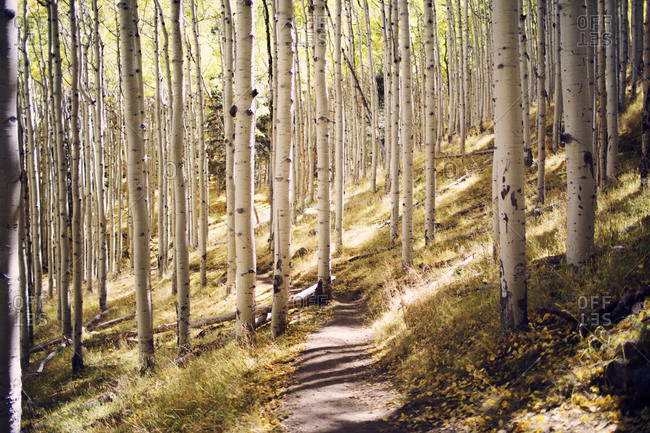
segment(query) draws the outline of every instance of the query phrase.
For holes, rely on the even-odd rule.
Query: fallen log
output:
[[[33,347],[30,349],[30,353],[35,353],[47,350],[50,347],[56,344],[60,344],[62,340],[61,336],[59,338],[52,340],[48,342],[42,343]]]
[[[319,284],[317,283],[292,296],[289,300],[289,307],[296,307],[312,305],[308,300],[316,294]],[[236,318],[236,312],[229,312],[216,316],[199,319],[190,322],[190,328],[199,328],[237,319]],[[137,337],[137,331],[128,331],[124,332],[118,332],[102,336],[98,339],[84,342],[85,347],[90,347],[122,339]],[[177,323],[173,322],[157,326],[153,328],[153,333],[156,334],[171,331],[177,329]],[[267,315],[272,312],[272,304],[266,304],[255,307],[254,314],[258,316]],[[336,276],[331,276],[332,282]]]
[[[493,148],[489,149],[468,153],[460,154],[441,154],[436,156],[435,159],[444,159],[451,158],[464,157],[468,157],[485,154],[491,153],[495,152]]]
[[[94,331],[94,330],[106,328],[121,322],[135,318],[135,313],[133,313],[128,315],[97,324],[97,325],[89,327],[85,327],[87,331]]]
[[[23,376],[23,380],[33,376],[37,376],[41,374],[46,366],[55,356],[59,352],[67,346],[68,342],[64,341],[61,345],[47,355],[46,358],[41,361],[37,370],[29,374]]]
[[[115,310],[116,307],[111,307],[101,312],[84,324],[84,329],[85,327],[88,332],[89,328],[92,328],[94,324],[110,313],[111,311]]]

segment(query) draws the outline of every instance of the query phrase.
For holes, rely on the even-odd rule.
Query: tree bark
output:
[[[74,309],[73,332],[73,347],[72,368],[73,372],[79,372],[83,367],[82,337],[83,327],[83,294],[82,289],[84,268],[83,255],[84,245],[82,221],[81,170],[81,143],[79,113],[80,92],[79,87],[80,78],[79,67],[79,48],[77,23],[76,0],[69,0],[70,31],[71,39],[70,49],[71,65],[71,110],[70,114],[71,130],[71,174],[72,206],[73,280],[73,299]]]
[[[642,153],[640,175],[642,188],[647,188],[648,184],[648,171],[650,168],[650,159],[648,151],[650,143],[650,6],[646,6],[645,13],[644,48],[643,97],[642,138]]]
[[[538,28],[537,49],[537,67],[538,79],[537,86],[538,90],[537,111],[537,120],[538,128],[537,132],[538,146],[538,151],[537,166],[538,170],[537,185],[537,203],[538,207],[544,204],[545,200],[545,176],[546,142],[546,103],[547,95],[545,79],[546,72],[545,68],[546,54],[545,33],[546,35],[545,24],[546,0],[537,0],[537,24]]]
[[[413,161],[413,144],[414,136],[412,86],[411,71],[411,47],[409,13],[409,0],[400,0],[400,20],[401,70],[402,106],[401,133],[403,145],[403,191],[402,214],[402,265],[404,269],[412,267],[413,263],[413,196],[414,184]],[[461,153],[464,153],[464,146],[461,146]]]
[[[248,338],[253,331],[255,296],[256,272],[255,242],[252,216],[254,191],[254,139],[255,97],[258,91],[253,86],[253,54],[254,22],[252,0],[237,0],[236,44],[235,105],[233,109],[237,114],[235,137],[234,171],[235,183],[235,212],[236,258],[237,269],[236,274],[237,308],[236,335],[241,339]]]
[[[174,244],[174,251],[177,261],[177,308],[178,340],[177,344],[178,356],[184,356],[190,349],[190,292],[188,231],[187,224],[187,190],[185,170],[183,116],[184,104],[184,96],[183,51],[181,31],[182,9],[181,0],[173,0],[171,4],[171,22],[172,68],[173,79],[172,86],[173,99],[172,110],[172,143],[171,162],[175,168],[174,185],[175,211],[176,218]]]
[[[435,5],[434,1],[426,1],[424,5],[425,54],[426,58],[425,85],[426,94],[425,99],[425,171],[425,245],[430,245],[435,238],[436,202],[436,162],[435,158],[436,152],[436,79],[435,40],[434,27]]]
[[[12,433],[19,433],[21,429],[21,404],[22,382],[21,384],[19,304],[14,301],[19,298],[19,227],[18,220],[20,203],[21,175],[18,134],[17,92],[18,70],[18,39],[17,4],[15,0],[6,0],[2,6],[3,12],[0,16],[0,60],[3,66],[0,70],[0,201],[3,205],[0,210],[0,254],[0,332],[0,430]]]
[[[615,181],[617,176],[618,154],[618,85],[617,81],[618,75],[617,68],[618,64],[617,57],[617,47],[613,40],[606,44],[607,94],[607,146],[606,169],[606,182],[609,183]],[[605,32],[613,37],[615,30],[616,0],[606,0],[605,21]],[[635,85],[635,80],[633,80],[633,88]]]
[[[334,123],[335,129],[335,162],[334,166],[335,176],[335,252],[340,253],[343,246],[342,238],[343,230],[343,211],[344,213],[343,201],[345,189],[344,182],[344,177],[345,163],[344,156],[345,140],[343,120],[343,89],[341,40],[342,36],[342,0],[335,0],[334,51],[334,78],[333,83],[335,91],[335,119]]]
[[[278,111],[276,143],[275,179],[274,195],[277,231],[275,235],[274,264],[273,305],[271,328],[271,334],[275,338],[281,335],[286,331],[288,320],[289,285],[291,276],[291,201],[292,185],[293,157],[292,150],[294,145],[292,132],[294,89],[294,7],[293,0],[279,0],[277,10],[277,33],[278,47],[277,68],[278,96],[277,103],[282,109]]]
[[[120,47],[125,106],[125,122],[128,151],[127,156],[127,171],[129,194],[129,204],[133,212],[133,231],[137,238],[134,243],[133,256],[135,279],[136,305],[138,324],[138,344],[141,370],[148,370],[154,367],[154,354],[150,274],[149,223],[147,213],[148,186],[145,159],[143,111],[143,84],[141,80],[142,68],[138,41],[139,35],[138,27],[139,21],[137,0],[121,0],[118,4],[121,40]]]
[[[324,296],[328,298],[331,294],[331,261],[330,242],[331,236],[330,195],[331,170],[330,163],[329,126],[330,122],[329,113],[329,103],[327,83],[327,15],[325,9],[327,3],[323,0],[314,0],[313,4],[314,40],[314,89],[316,109],[317,163],[318,187],[317,195],[318,204],[318,280],[322,283]]]
[[[518,2],[510,0],[494,0],[493,26],[494,56],[495,134],[498,192],[500,251],[500,300],[501,326],[503,330],[512,330],[522,327],[527,321],[527,309],[525,241],[525,210],[524,187],[523,135],[522,110],[511,109],[518,103],[521,96],[518,47]]]
[[[573,0],[561,0],[560,23],[562,29],[561,50],[563,96],[565,117],[565,132],[568,200],[567,209],[567,263],[579,267],[584,266],[592,252],[594,236],[595,190],[593,158],[593,131],[592,126],[593,110],[588,89],[584,85],[584,79],[587,75],[585,58],[587,54],[587,47],[580,43],[581,31],[578,25],[578,18],[584,14],[584,8],[581,1]]]

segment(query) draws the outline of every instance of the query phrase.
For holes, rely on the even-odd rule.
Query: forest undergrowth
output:
[[[650,409],[636,398],[612,388],[604,374],[620,343],[639,339],[650,317],[645,308],[612,327],[596,326],[587,333],[578,334],[574,323],[546,310],[560,311],[578,318],[650,283],[650,197],[639,189],[640,97],[621,118],[621,155],[619,183],[598,194],[595,256],[585,271],[577,273],[565,265],[566,178],[564,150],[548,155],[546,207],[536,213],[536,167],[526,171],[528,294],[529,325],[519,333],[503,335],[499,329],[499,271],[492,258],[491,221],[491,153],[438,161],[438,188],[436,238],[429,246],[424,246],[424,153],[415,151],[415,237],[413,269],[402,271],[399,249],[389,239],[390,199],[380,181],[377,193],[371,193],[369,181],[351,182],[346,191],[345,228],[342,251],[332,256],[335,292],[353,291],[363,298],[376,336],[376,367],[402,394],[403,406],[390,418],[407,431],[548,431],[549,426],[570,431],[638,431],[650,421]],[[119,336],[136,328],[134,318],[104,330],[84,333],[86,369],[70,381],[70,347],[60,350],[42,374],[25,379],[24,427],[27,431],[160,432],[239,431],[270,431],[280,429],[282,393],[290,382],[293,361],[308,333],[326,324],[330,309],[314,306],[292,311],[288,335],[273,341],[267,325],[260,328],[249,348],[228,339],[233,323],[192,330],[194,356],[177,367],[175,332],[155,334],[157,368],[150,374],[139,376],[135,338]],[[212,195],[211,204],[207,287],[199,288],[197,250],[191,254],[192,320],[234,310],[234,296],[226,296],[225,277],[226,252],[225,199]],[[292,247],[293,289],[305,288],[316,281],[316,210],[311,206],[296,216]],[[268,191],[262,189],[255,197],[260,220],[256,229],[259,278],[257,304],[270,303],[272,290],[267,281],[271,257],[268,251]],[[127,270],[110,278],[109,307],[114,307],[105,321],[135,312],[132,278]],[[154,270],[152,278],[154,326],[175,321],[175,307],[169,276],[159,281]],[[45,305],[45,318],[35,327],[36,344],[57,338],[56,303],[50,299]],[[489,131],[469,137],[467,152],[491,149],[494,140]],[[100,311],[93,295],[87,295],[84,305],[85,322]],[[49,351],[34,353],[27,374],[33,372]],[[455,153],[458,143],[446,144],[442,152]],[[471,173],[464,181],[454,184],[459,177]]]

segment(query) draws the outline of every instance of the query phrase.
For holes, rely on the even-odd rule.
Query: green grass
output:
[[[616,297],[649,283],[650,197],[639,189],[636,152],[639,147],[640,102],[638,97],[621,117],[621,146],[628,149],[621,154],[619,183],[598,195],[594,259],[580,274],[567,267],[561,257],[565,248],[566,195],[565,152],[547,155],[547,204],[558,204],[544,213],[527,216],[528,303],[530,326],[518,334],[501,334],[499,322],[499,274],[492,258],[490,164],[437,197],[437,237],[430,245],[424,246],[424,205],[416,206],[414,216],[415,237],[413,269],[402,270],[399,244],[392,245],[389,237],[390,197],[384,194],[384,172],[378,174],[378,193],[371,193],[368,179],[347,187],[343,250],[332,255],[335,292],[357,291],[367,305],[368,323],[376,330],[377,363],[400,390],[406,403],[399,417],[416,428],[454,419],[477,431],[487,431],[507,423],[521,427],[524,411],[537,411],[563,404],[578,408],[587,398],[597,402],[598,411],[620,420],[626,404],[602,383],[602,367],[623,339],[639,337],[644,316],[629,318],[618,331],[580,338],[566,321],[537,312],[542,306],[580,315],[582,298],[601,296]],[[85,353],[86,370],[77,377],[70,377],[70,348],[58,354],[42,375],[26,379],[25,392],[33,401],[25,405],[24,424],[33,427],[43,423],[43,431],[164,431],[269,431],[276,428],[281,391],[288,383],[293,360],[307,334],[324,323],[328,310],[309,309],[293,313],[289,334],[272,342],[267,328],[262,328],[249,348],[231,342],[217,343],[233,324],[222,324],[203,332],[192,330],[193,344],[206,349],[182,368],[168,365],[175,357],[175,333],[156,334],[157,367],[154,373],[138,376],[137,351],[133,340],[120,340],[88,349]],[[210,219],[208,287],[198,287],[198,252],[191,253],[192,318],[206,317],[234,310],[234,297],[226,297],[225,277],[226,251],[225,200],[213,194]],[[293,288],[307,287],[316,281],[317,237],[312,234],[317,225],[314,204],[297,214],[292,247]],[[175,321],[175,302],[168,277],[160,281],[153,271],[152,286],[155,325]],[[444,187],[489,160],[492,155],[488,154],[439,161],[438,188]],[[134,312],[132,277],[126,272],[110,282],[109,306],[117,307],[106,320]],[[255,196],[261,222],[256,228],[259,272],[268,272],[271,260],[266,243],[268,235],[268,192],[264,189]],[[54,301],[46,302],[46,319],[35,331],[36,342],[51,340],[59,334]],[[415,202],[424,199],[424,154],[415,152]],[[536,200],[536,170],[526,169],[526,210],[532,210]],[[494,145],[489,127],[483,135],[468,137],[467,152],[482,150]],[[136,329],[133,319],[101,333],[84,334],[85,341],[93,341],[108,333]],[[98,313],[96,298],[89,294],[83,307],[86,320]],[[257,296],[258,303],[271,301],[270,287],[262,287]],[[457,153],[456,145],[443,145],[443,153]],[[31,370],[47,353],[35,354]],[[408,407],[418,407],[419,417],[408,413]],[[111,400],[98,403],[101,396],[109,396]]]

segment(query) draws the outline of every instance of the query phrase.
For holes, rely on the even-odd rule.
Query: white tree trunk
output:
[[[408,0],[400,0],[400,30],[401,64],[402,107],[401,134],[403,144],[403,191],[402,214],[402,268],[412,267],[413,263],[413,194],[414,184],[413,161],[413,144],[415,128],[413,120],[413,104],[411,70],[411,44],[410,37],[409,4]]]
[[[334,78],[333,82],[335,90],[335,119],[334,123],[335,129],[335,163],[334,165],[335,177],[335,252],[340,252],[342,248],[343,219],[344,179],[345,162],[344,157],[344,147],[343,108],[342,57],[341,48],[342,28],[342,0],[335,0],[335,24],[334,29],[335,33],[334,42]]]
[[[19,321],[20,305],[14,301],[19,298],[19,229],[18,220],[20,203],[21,177],[18,135],[17,92],[18,70],[18,37],[17,4],[15,0],[6,0],[3,5],[3,12],[0,16],[0,61],[3,65],[0,69],[0,201],[3,205],[0,209],[0,243],[3,247],[0,252],[0,331],[0,430],[11,433],[19,433],[21,429],[21,396],[22,390],[20,356],[20,330]]]
[[[83,367],[82,339],[83,317],[83,295],[82,290],[84,266],[83,258],[84,244],[82,222],[81,168],[81,143],[79,114],[80,110],[79,105],[80,96],[79,47],[77,28],[76,0],[69,0],[70,29],[71,41],[70,47],[71,63],[71,109],[70,113],[71,131],[71,168],[72,210],[73,278],[73,299],[74,309],[73,332],[73,347],[72,368],[73,372],[79,372]]]
[[[606,80],[607,94],[607,146],[606,169],[606,182],[611,182],[615,181],[617,176],[618,154],[618,76],[617,66],[618,68],[617,54],[618,48],[613,41],[610,43],[606,44],[606,62],[607,76]],[[616,0],[607,0],[605,7],[605,32],[610,35],[614,35],[615,28],[616,4]],[[633,80],[633,86],[636,84]]]
[[[190,293],[188,232],[187,227],[187,189],[185,173],[186,160],[183,154],[184,146],[183,114],[184,106],[184,100],[183,49],[181,32],[182,8],[181,0],[173,0],[171,4],[171,27],[172,67],[173,81],[172,86],[173,100],[172,111],[172,143],[171,162],[175,168],[174,185],[175,211],[176,219],[174,243],[174,251],[177,261],[177,312],[178,340],[177,344],[178,356],[183,356],[190,348]]]
[[[426,146],[425,169],[425,231],[424,235],[425,239],[425,244],[429,244],[435,239],[436,183],[436,97],[435,78],[436,66],[434,44],[435,44],[434,23],[434,19],[435,9],[434,2],[424,2],[424,11],[425,50],[426,60],[425,85],[426,92],[425,102],[425,142]]]
[[[594,235],[595,190],[593,158],[593,132],[592,128],[593,110],[588,89],[584,84],[584,80],[587,75],[586,69],[588,65],[586,60],[587,48],[581,41],[581,31],[578,25],[579,19],[585,12],[581,1],[571,0],[562,0],[560,4],[560,24],[562,29],[561,50],[563,96],[565,119],[565,131],[568,199],[567,212],[567,263],[577,266],[583,266],[592,252]]]
[[[147,213],[147,176],[145,160],[144,133],[142,116],[144,91],[141,79],[142,68],[138,50],[139,44],[135,39],[139,38],[137,0],[122,0],[118,3],[120,27],[120,48],[125,104],[125,121],[128,151],[127,156],[127,174],[129,193],[129,205],[133,211],[133,231],[138,239],[134,242],[133,257],[135,278],[136,306],[138,326],[138,344],[141,370],[147,370],[153,367],[154,361],[153,328],[150,279],[149,223]]]
[[[501,325],[504,330],[512,330],[520,327],[527,322],[526,287],[524,170],[523,151],[523,133],[522,110],[511,108],[517,105],[521,97],[518,45],[518,0],[495,0],[493,19],[493,42],[494,50],[495,138],[498,191],[500,250],[500,283]]]
[[[546,102],[547,98],[545,61],[546,63],[545,24],[546,0],[537,0],[537,24],[538,28],[537,49],[537,70],[538,75],[537,86],[538,91],[537,110],[537,122],[538,128],[537,133],[538,149],[537,166],[538,170],[537,185],[537,205],[540,206],[545,203],[545,182],[546,136]]]
[[[234,159],[234,142],[235,132],[234,127],[235,121],[234,117],[235,113],[232,109],[233,105],[233,86],[234,36],[230,0],[222,0],[223,12],[223,27],[224,51],[223,55],[224,71],[224,104],[224,137],[226,153],[226,197],[227,205],[226,214],[228,255],[227,264],[227,293],[230,294],[235,285],[236,273],[235,218]]]
[[[394,243],[398,240],[399,208],[399,181],[400,161],[399,150],[400,128],[400,64],[398,24],[398,2],[395,0],[391,6],[391,17],[390,21],[391,27],[389,40],[391,44],[391,59],[392,63],[391,92],[390,113],[391,111],[391,136],[390,147],[391,151],[390,172],[391,196],[391,217],[390,234],[391,242]]]
[[[277,10],[277,29],[278,51],[277,62],[278,82],[277,103],[282,109],[278,110],[275,160],[274,181],[275,185],[273,198],[275,202],[274,209],[277,230],[275,234],[273,304],[271,327],[272,337],[277,337],[285,332],[288,321],[288,310],[289,286],[291,275],[291,205],[292,175],[293,165],[292,161],[293,137],[292,133],[294,88],[294,7],[293,0],[279,0]]]
[[[236,275],[237,309],[236,333],[239,338],[246,338],[253,332],[256,274],[255,239],[252,214],[254,193],[254,143],[255,98],[257,91],[253,86],[253,56],[254,18],[251,0],[237,0],[236,45],[235,110],[237,114],[235,137],[234,171],[235,183],[235,222],[236,244]]]
[[[322,283],[324,296],[331,296],[331,260],[330,241],[331,227],[330,204],[330,176],[331,178],[329,135],[329,102],[327,84],[327,17],[324,0],[314,0],[313,5],[314,34],[313,38],[314,48],[314,86],[316,109],[317,163],[318,187],[317,195],[318,201],[318,280]]]

